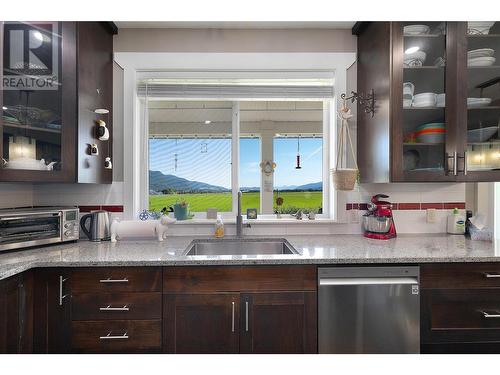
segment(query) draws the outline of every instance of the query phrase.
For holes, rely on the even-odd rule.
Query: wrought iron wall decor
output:
[[[353,104],[356,100],[363,109],[365,113],[370,114],[371,112],[371,117],[375,116],[374,115],[375,105],[374,90],[372,89],[368,95],[363,94],[359,94],[351,90],[351,96],[347,97],[346,93],[341,94],[341,99],[346,100],[350,100]]]

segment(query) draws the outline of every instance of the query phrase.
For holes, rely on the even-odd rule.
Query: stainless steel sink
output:
[[[240,239],[218,239],[194,240],[188,247],[183,255],[190,256],[202,255],[206,256],[227,255],[287,255],[300,254],[284,239],[252,239],[248,238]]]

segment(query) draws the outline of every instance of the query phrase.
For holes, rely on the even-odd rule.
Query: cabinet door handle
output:
[[[467,151],[464,151],[464,167],[463,171],[464,175],[467,175],[468,169],[467,155]]]
[[[494,313],[489,313],[486,311],[480,311],[483,315],[484,318],[500,318],[500,311],[494,311]]]
[[[452,168],[452,172],[454,176],[457,176],[458,172],[458,169],[457,152],[455,152],[451,155],[450,156],[447,152],[445,155],[446,167],[446,174],[448,175],[450,171],[449,167],[449,160],[452,159],[452,163],[453,167]]]
[[[106,279],[102,279],[101,278],[100,283],[128,283],[129,280],[127,278],[119,279],[114,279],[108,278]]]
[[[235,303],[236,302],[232,301],[232,331],[234,334],[235,330]]]
[[[128,332],[126,332],[122,335],[112,335],[112,331],[111,331],[105,336],[100,336],[99,339],[102,340],[114,340],[125,339],[129,339]]]
[[[500,278],[500,273],[496,272],[488,273],[490,272],[485,272],[484,275],[487,278]]]
[[[111,305],[109,305],[105,307],[100,307],[99,310],[102,311],[129,311],[130,309],[127,304],[122,307],[111,307]]]
[[[461,172],[465,175],[467,175],[467,151],[464,151],[464,152],[463,156],[456,156],[457,162],[457,172]],[[458,159],[463,159],[463,170],[458,170]]]
[[[63,278],[63,276],[59,276],[59,306],[61,306],[63,305],[63,301],[68,295],[66,294],[65,296],[63,293],[63,284],[66,280],[67,282],[67,278]]]
[[[248,332],[249,328],[249,308],[248,310],[249,304],[247,300],[245,303],[245,331]]]

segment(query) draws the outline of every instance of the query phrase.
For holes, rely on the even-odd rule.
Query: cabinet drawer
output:
[[[211,267],[164,267],[163,285],[164,293],[198,293],[244,291],[259,291],[266,290],[279,291],[283,290],[290,291],[316,291],[317,283],[316,266],[301,266],[297,265],[287,266],[282,265],[278,266],[233,266]]]
[[[83,293],[77,293],[72,296],[72,319],[75,320],[138,320],[161,319],[161,305],[162,307],[161,293],[103,293],[99,294]]]
[[[135,321],[115,320],[113,321],[76,321],[72,322],[72,348],[73,352],[101,353],[102,352],[156,352],[161,350],[161,320],[147,321]]]
[[[71,277],[72,292],[125,292],[142,291],[146,292],[161,291],[161,268],[157,267],[97,267],[93,268],[88,268],[73,270]]]
[[[422,321],[421,328],[422,342],[427,343],[452,342],[487,342],[500,341],[500,289],[487,289],[459,290],[446,289],[448,290],[422,290]]]
[[[445,288],[454,289],[477,288],[500,288],[500,263],[477,263],[473,264],[470,263],[466,264],[438,264],[421,266],[420,274],[421,288]]]

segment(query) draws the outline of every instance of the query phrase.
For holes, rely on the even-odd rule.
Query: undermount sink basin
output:
[[[287,255],[300,254],[284,239],[252,239],[219,239],[195,240],[189,245],[184,254],[185,256],[210,255]]]

